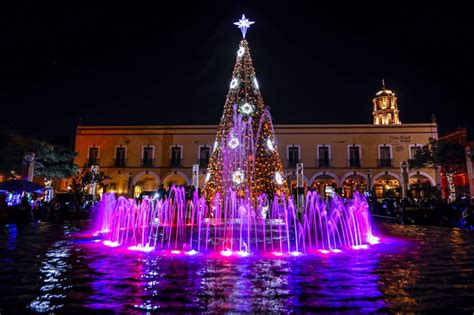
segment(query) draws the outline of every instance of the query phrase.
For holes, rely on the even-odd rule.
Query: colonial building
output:
[[[465,165],[457,165],[454,167],[456,171],[453,176],[453,183],[457,196],[470,196],[472,201],[474,198],[474,161],[472,158],[473,154],[474,142],[473,140],[468,141],[468,133],[466,128],[458,128],[458,129],[446,132],[438,138],[443,141],[460,144],[464,146],[466,153],[466,161]],[[443,194],[447,193],[448,181],[443,168],[441,170],[442,188]]]
[[[379,197],[389,192],[400,195],[405,193],[418,196],[428,193],[431,188],[441,185],[436,169],[428,168],[417,170],[404,169],[402,163],[411,158],[429,139],[438,137],[437,127],[436,123],[401,124],[399,120],[396,94],[384,87],[374,97],[374,124],[324,125],[275,125],[277,148],[287,170],[286,177],[294,188],[296,184],[295,170],[298,164],[303,163],[303,176],[305,188],[318,190],[322,193],[337,192],[345,196],[351,196],[354,191],[371,191]],[[165,187],[171,184],[191,186],[198,181],[200,187],[204,182],[207,164],[214,144],[217,126],[213,125],[164,125],[156,126],[77,126],[76,138],[77,163],[86,167],[96,165],[111,178],[103,189],[123,194],[133,195],[156,191],[162,183]],[[193,173],[193,165],[199,165],[198,175]]]

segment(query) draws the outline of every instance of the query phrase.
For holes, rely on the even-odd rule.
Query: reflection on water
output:
[[[66,241],[56,241],[47,252],[40,268],[40,280],[42,284],[39,290],[42,294],[30,303],[30,308],[38,312],[49,312],[57,310],[63,307],[68,289],[72,288],[72,286],[67,284],[68,280],[68,270],[73,267],[67,263],[67,259],[70,255],[71,247],[70,242]]]
[[[153,253],[141,253],[105,248],[100,243],[70,238],[73,226],[41,225],[6,227],[0,231],[0,313],[27,312],[79,312],[85,308],[97,311],[111,311],[117,313],[142,313],[158,311],[210,312],[214,313],[263,311],[270,312],[309,311],[368,312],[383,311],[415,312],[453,309],[474,312],[474,236],[472,232],[455,229],[388,225],[381,226],[384,236],[381,244],[366,250],[354,250],[345,252],[286,258],[253,257],[239,258],[235,257],[183,256],[163,257]]]

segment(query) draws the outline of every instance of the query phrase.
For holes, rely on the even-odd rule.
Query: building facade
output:
[[[474,199],[474,162],[472,157],[473,155],[474,141],[468,139],[468,133],[466,128],[458,128],[458,129],[450,131],[440,135],[439,140],[459,144],[465,147],[466,156],[465,165],[455,165],[456,170],[452,178],[454,187],[456,191],[456,195],[468,197],[472,200]],[[442,189],[444,197],[445,197],[449,183],[443,168],[441,168]]]
[[[399,120],[396,94],[384,87],[374,98],[373,124],[326,125],[275,125],[275,131],[278,151],[286,169],[286,178],[292,188],[296,187],[296,165],[303,165],[303,184],[306,189],[318,190],[322,194],[338,193],[350,197],[356,191],[370,191],[380,198],[389,193],[422,197],[435,187],[440,188],[441,182],[438,171],[433,168],[410,170],[403,167],[408,159],[412,158],[417,151],[432,138],[438,138],[437,123],[401,124]],[[96,166],[110,178],[103,189],[134,196],[144,192],[155,192],[162,183],[166,187],[170,185],[202,186],[205,180],[207,164],[213,148],[216,135],[217,125],[191,125],[183,126],[169,125],[167,126],[78,126],[76,136],[77,164],[86,167]]]
[[[287,178],[294,188],[296,184],[295,168],[298,163],[303,163],[304,183],[307,188],[318,189],[321,193],[339,189],[343,195],[350,195],[356,190],[365,191],[371,188],[376,195],[381,196],[389,190],[400,192],[403,183],[401,163],[411,158],[429,139],[437,137],[437,127],[435,123],[381,126],[377,125],[276,125],[277,148],[287,170]],[[160,184],[167,186],[171,184],[192,186],[193,165],[199,165],[199,185],[203,185],[207,165],[213,145],[217,126],[78,126],[76,140],[77,163],[82,166],[98,165],[100,170],[111,178],[106,189],[126,194],[157,190]],[[419,184],[433,186],[439,185],[439,179],[435,169],[426,168],[418,170],[408,170],[408,185],[413,186]]]

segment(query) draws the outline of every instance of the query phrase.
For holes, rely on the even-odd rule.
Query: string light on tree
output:
[[[236,78],[233,78],[230,84],[230,89],[233,89],[237,87],[239,82],[240,81]]]
[[[232,73],[230,85],[217,133],[215,148],[210,156],[208,171],[211,175],[209,180],[203,188],[203,194],[208,202],[217,202],[216,195],[224,196],[228,192],[225,188],[231,186],[240,198],[250,197],[252,202],[257,202],[260,195],[264,193],[271,199],[276,197],[286,199],[290,195],[287,184],[283,178],[284,170],[277,149],[270,114],[260,93],[247,39],[242,39],[237,49],[237,54],[234,69]],[[253,22],[242,16],[241,20],[236,24],[242,32],[244,38],[248,28]],[[275,177],[276,171],[280,174]]]
[[[232,173],[232,181],[235,185],[239,185],[243,183],[244,179],[244,174],[241,169],[238,169]]]
[[[211,174],[209,171],[206,175],[205,180],[205,182],[208,182],[210,180]]]
[[[275,172],[275,180],[278,185],[282,185],[283,183],[283,177],[281,173],[279,172]]]
[[[254,110],[254,106],[246,102],[242,105],[240,107],[240,112],[246,115],[250,115],[252,114]]]

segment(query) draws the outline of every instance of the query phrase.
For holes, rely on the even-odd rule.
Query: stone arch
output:
[[[401,190],[401,186],[402,182],[400,176],[395,173],[391,172],[381,172],[373,177],[372,186],[375,197],[378,198],[386,197],[386,194],[390,194],[394,196],[400,196]]]
[[[315,179],[316,180],[319,176],[324,175],[326,175],[332,177],[336,182],[339,187],[340,185],[340,181],[339,179],[334,173],[326,171],[322,171],[317,173],[312,176],[310,181],[309,182],[311,185]]]
[[[308,185],[309,189],[317,192],[323,196],[327,196],[333,194],[336,190],[339,185],[339,179],[334,173],[326,171],[322,171],[313,175]]]
[[[134,175],[132,182],[133,185],[136,185],[137,182],[140,177],[146,174],[146,175],[150,175],[154,177],[158,182],[158,183],[162,182],[160,181],[160,177],[155,172],[151,171],[141,171]]]
[[[149,171],[142,171],[138,173],[133,177],[132,184],[135,186],[140,186],[142,192],[143,191],[154,191],[158,189],[159,185],[161,182],[159,177],[155,172]]]
[[[410,178],[414,176],[419,175],[426,177],[429,181],[431,185],[432,186],[436,186],[436,182],[432,177],[432,176],[425,172],[421,171],[417,171],[415,172],[409,173],[409,175],[408,177]]]
[[[296,181],[297,177],[296,172],[292,172],[294,173],[288,174],[287,175],[286,179],[287,179],[289,183],[293,183],[292,182],[296,183]],[[305,185],[308,186],[310,183],[305,175],[303,175],[303,180]]]
[[[391,176],[398,180],[398,181],[401,185],[401,180],[400,176],[392,172],[381,172],[374,176],[372,181],[374,182],[381,177],[387,175]]]
[[[187,186],[191,185],[191,182],[187,175],[182,172],[178,171],[172,171],[163,176],[163,180],[162,182],[165,186],[166,187],[168,182],[172,181],[176,182],[180,185],[182,184]]]
[[[369,189],[368,184],[367,176],[363,173],[358,171],[352,171],[347,173],[341,178],[340,182],[340,186],[342,190],[343,195],[346,197],[352,198],[355,192],[364,193]]]
[[[107,191],[112,191],[116,192],[120,194],[129,192],[128,191],[129,179],[129,174],[125,172],[119,171],[115,171],[108,174],[108,177],[110,177],[110,179],[107,186]]]
[[[341,184],[344,183],[345,180],[349,177],[355,175],[361,176],[365,180],[367,181],[367,177],[364,173],[357,171],[353,171],[348,173],[347,173],[341,178],[340,182]]]

